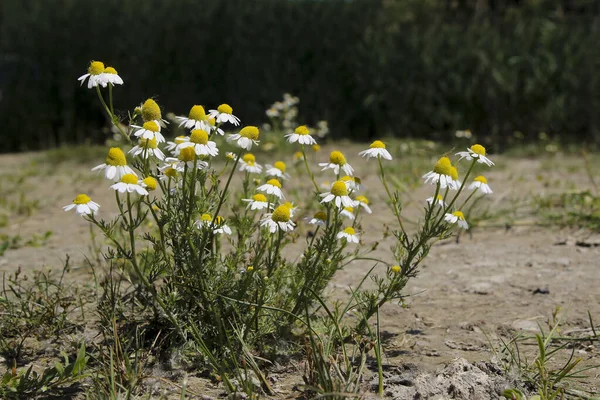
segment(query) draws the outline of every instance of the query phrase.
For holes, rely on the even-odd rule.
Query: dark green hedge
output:
[[[542,131],[574,140],[592,142],[599,138],[597,117],[600,103],[600,32],[598,2],[587,0],[488,1],[432,0],[110,0],[3,0],[0,5],[0,109],[1,151],[43,148],[69,142],[102,141],[105,123],[94,94],[76,81],[93,58],[115,66],[127,84],[117,90],[117,107],[125,110],[154,95],[169,112],[186,113],[192,104],[216,105],[227,101],[246,124],[263,122],[265,108],[287,91],[299,96],[302,123],[328,119],[334,137],[364,140],[383,135],[448,137],[455,129],[471,129],[499,148],[517,130],[532,138]]]

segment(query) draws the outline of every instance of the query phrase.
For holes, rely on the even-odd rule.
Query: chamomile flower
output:
[[[291,202],[284,202],[284,203],[280,205],[287,207],[290,211],[290,215],[293,219],[295,213],[299,208],[296,206]]]
[[[354,207],[358,205],[356,201],[352,200],[348,195],[348,191],[347,187],[345,183],[341,181],[337,181],[332,184],[330,191],[319,195],[324,198],[320,203],[327,203],[333,201],[336,206],[341,209],[345,207]]]
[[[340,215],[344,216],[352,220],[356,219],[355,218],[354,213],[354,208],[352,207],[346,207],[340,211]]]
[[[310,218],[309,224],[315,225],[324,226],[326,225],[327,215],[324,211],[320,211],[316,213],[315,213],[311,220]]]
[[[184,142],[189,141],[189,137],[183,136],[178,136],[173,140],[175,141],[167,141],[166,144],[165,149],[172,153],[175,157],[179,154],[179,150],[177,149],[178,145],[179,145]]]
[[[367,213],[371,214],[372,212],[371,208],[369,206],[369,201],[367,197],[363,195],[361,195],[356,197],[356,201],[357,201],[359,206],[364,209]]]
[[[167,164],[164,166],[159,168],[161,174],[159,178],[162,181],[178,180],[179,176],[179,172],[176,168],[176,163],[177,165],[178,161],[176,158],[175,160],[175,164]]]
[[[357,153],[361,156],[368,158],[383,158],[387,160],[392,160],[391,154],[386,150],[386,146],[382,141],[376,140],[371,144],[369,149]]]
[[[134,136],[145,139],[156,139],[157,142],[160,143],[164,142],[165,140],[163,136],[160,132],[161,128],[157,121],[147,121],[142,126],[132,125],[132,127],[138,129],[134,132]]]
[[[228,122],[236,126],[240,125],[240,119],[233,114],[233,109],[227,104],[222,104],[216,109],[209,110],[210,117],[215,118],[217,123],[221,123]]]
[[[294,162],[300,162],[304,161],[304,154],[302,152],[298,151],[299,152],[294,153],[293,158]]]
[[[452,178],[452,166],[449,157],[441,157],[434,166],[433,170],[424,175],[423,178],[425,183],[437,184],[439,182],[441,190],[447,187],[454,188],[455,186],[454,180]]]
[[[456,211],[452,213],[446,213],[444,218],[446,222],[453,224],[457,223],[459,227],[464,229],[468,229],[469,227],[465,219],[464,214],[460,211]]]
[[[249,151],[253,144],[258,145],[259,141],[257,140],[259,136],[259,129],[255,126],[247,126],[242,128],[238,134],[231,134],[227,137],[227,141],[236,143],[238,147],[245,149]]]
[[[184,172],[187,166],[188,169],[194,169],[194,163],[196,163],[196,168],[200,170],[206,168],[208,165],[208,163],[204,161],[198,159],[198,156],[196,155],[193,147],[187,147],[182,149],[181,149],[179,154],[177,158],[168,157],[165,160],[166,163],[179,172]]]
[[[400,272],[401,272],[401,267],[399,265],[395,265],[390,268],[391,272],[395,273],[396,274]]]
[[[291,213],[290,208],[284,205],[280,205],[271,213],[266,214],[261,222],[261,226],[268,228],[270,233],[274,233],[280,230],[285,232],[294,230],[295,225],[293,221],[291,221]]]
[[[340,180],[344,182],[350,192],[354,192],[359,190],[360,186],[359,181],[360,183],[360,179],[350,176],[347,175],[340,178]]]
[[[213,228],[213,234],[224,234],[231,235],[232,231],[229,226],[225,224],[224,218],[219,216],[213,219],[210,214],[205,213],[201,215],[199,220],[195,222],[195,227],[198,229],[206,229]]]
[[[438,194],[435,199],[435,205],[436,205],[443,208],[446,207],[446,204],[442,196]],[[426,199],[426,202],[431,205],[432,204],[434,203],[434,198],[432,197],[430,197]]]
[[[339,151],[332,151],[330,155],[329,163],[319,163],[319,166],[323,167],[322,170],[323,171],[327,169],[332,169],[336,175],[340,173],[340,168],[348,175],[352,175],[354,170],[346,161],[345,156]]]
[[[211,132],[215,133],[215,132],[222,136],[224,136],[224,130],[219,127],[216,125],[216,121],[214,117],[208,117],[205,124]]]
[[[285,135],[289,143],[293,143],[297,142],[303,145],[315,145],[316,142],[309,133],[309,129],[304,125],[303,125],[296,128],[294,132],[289,134]]]
[[[450,175],[453,181],[453,183],[451,187],[452,190],[459,190],[462,185],[462,182],[458,180],[459,176],[457,168],[455,166],[451,166],[451,175]]]
[[[100,206],[96,202],[92,201],[90,197],[85,194],[78,194],[71,204],[63,207],[64,211],[69,211],[74,208],[78,215],[87,215],[92,214],[98,210]]]
[[[182,116],[177,116],[176,119],[179,123],[179,126],[188,129],[192,130],[197,129],[205,129],[205,126],[207,117],[203,106],[199,105],[194,105],[190,110],[187,118]]]
[[[127,164],[125,155],[121,149],[117,147],[114,147],[109,149],[109,151],[105,163],[99,165],[93,168],[92,171],[101,170],[105,170],[105,178],[112,180],[120,180],[124,175],[129,174],[136,174]]]
[[[141,195],[148,195],[148,191],[144,187],[140,185],[140,182],[135,174],[127,174],[122,177],[120,182],[113,184],[110,188],[117,191],[121,193],[125,193],[126,192],[131,193],[136,192]]]
[[[337,239],[341,240],[345,240],[349,243],[359,243],[359,236],[356,232],[354,228],[350,227],[348,227],[343,230],[337,234]]]
[[[266,196],[261,193],[256,193],[258,194],[253,195],[251,199],[243,199],[241,200],[248,203],[248,204],[247,208],[253,211],[267,209],[269,209],[269,203],[266,197]]]
[[[258,187],[257,190],[261,192],[264,192],[270,195],[274,195],[280,199],[284,198],[281,188],[282,187],[280,182],[276,179],[270,179],[264,184]]]
[[[276,161],[272,166],[268,164],[266,166],[265,164],[266,170],[266,174],[267,176],[276,177],[276,178],[286,180],[290,178],[289,174],[286,173],[286,164],[282,161]]]
[[[489,166],[493,166],[494,164],[490,159],[486,157],[486,148],[479,144],[475,144],[469,148],[464,152],[455,153],[460,156],[459,162],[464,158],[469,161],[473,159],[477,159],[477,162],[485,164]]]
[[[209,135],[205,130],[201,129],[192,130],[188,140],[181,143],[176,147],[180,151],[184,148],[190,147],[194,149],[195,154],[199,156],[204,155],[210,156],[214,156],[218,155],[218,149],[215,142],[209,140]]]
[[[105,67],[103,63],[99,61],[91,61],[88,69],[88,73],[81,76],[77,79],[82,83],[88,78],[88,82],[87,86],[89,90],[90,89],[99,85],[102,85],[103,79],[102,75],[105,71]]]
[[[162,118],[162,116],[160,108],[156,101],[150,98],[141,105],[139,109],[142,116],[143,121],[146,122],[154,121],[158,125],[161,127],[165,127],[168,122]]]
[[[157,145],[157,140],[153,138],[149,139],[140,138],[138,144],[131,149],[128,153],[132,154],[134,156],[140,156],[144,159],[154,156],[160,160],[164,160],[165,156],[162,152]]]
[[[152,177],[148,177],[144,178],[140,183],[142,187],[143,187],[148,191],[152,191],[156,190],[158,183],[156,179]]]
[[[106,67],[102,73],[99,78],[99,83],[105,88],[108,84],[115,85],[123,85],[123,80],[118,74],[115,68],[111,67]]]
[[[251,153],[246,153],[239,162],[240,166],[239,171],[246,171],[250,173],[259,174],[262,172],[262,166],[256,162],[255,156]]]
[[[475,177],[473,182],[470,184],[469,189],[472,190],[478,190],[482,192],[484,194],[491,194],[493,193],[491,189],[487,183],[487,179],[483,176],[478,176],[476,177]]]

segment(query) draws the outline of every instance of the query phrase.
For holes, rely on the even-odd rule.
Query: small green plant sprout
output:
[[[383,164],[394,160],[383,141],[375,141],[359,156],[375,160],[394,219],[396,243],[391,261],[374,256],[377,245],[366,242],[380,232],[367,232],[360,223],[362,215],[374,212],[366,196],[360,193],[361,182],[355,175],[359,157],[352,166],[343,151],[334,150],[320,164],[307,155],[307,150],[318,151],[319,133],[303,125],[292,127],[289,112],[280,123],[285,130],[277,142],[296,151],[294,156],[282,154],[276,159],[260,161],[270,153],[248,153],[264,145],[259,127],[242,125],[231,106],[222,104],[206,113],[203,105],[193,105],[187,116],[176,119],[187,134],[171,140],[159,105],[151,98],[133,110],[124,125],[113,109],[113,85],[124,83],[95,60],[82,80],[88,79],[88,87],[94,89],[106,114],[131,148],[111,147],[104,162],[93,169],[104,172],[107,190],[112,188],[119,214],[112,222],[98,218],[99,205],[82,193],[66,209],[73,209],[103,233],[110,245],[104,256],[111,265],[123,266],[121,272],[133,286],[130,318],[138,318],[164,334],[164,345],[193,341],[198,353],[229,391],[249,391],[248,371],[257,378],[264,393],[270,392],[260,371],[265,355],[276,353],[277,343],[294,343],[301,349],[302,332],[312,332],[308,360],[324,374],[334,365],[325,359],[342,350],[348,337],[370,336],[380,357],[381,344],[371,325],[380,308],[390,301],[402,299],[404,286],[416,274],[434,242],[450,237],[455,226],[468,230],[465,207],[476,194],[492,194],[485,177],[471,178],[475,165],[494,166],[483,146],[477,144],[457,154],[459,163],[466,162],[466,172],[460,180],[457,165],[443,156],[423,178],[432,188],[432,196],[423,202],[423,215],[414,234],[404,229],[403,204],[398,191],[391,191]],[[365,276],[376,282],[376,289],[356,288],[344,312],[330,315],[328,321],[320,320],[319,310],[328,310],[323,293],[336,272],[353,261],[386,266],[384,276],[375,275],[372,267]],[[362,345],[363,352],[342,362],[336,375],[341,384],[329,385],[325,376],[308,376],[306,380],[322,394],[332,390],[357,391],[360,372],[351,368],[352,363],[365,358],[367,350],[375,347]],[[298,101],[287,96],[286,106],[268,112],[274,120]],[[332,183],[323,187],[316,182],[316,174],[326,175]],[[341,322],[348,311],[359,312],[361,319]],[[310,228],[312,233],[303,241],[298,232]],[[297,161],[293,172],[286,168],[286,161]],[[303,250],[288,245],[304,243]],[[320,325],[329,327],[324,332],[314,328]],[[290,198],[298,192],[300,199]],[[302,215],[314,216],[303,220]]]

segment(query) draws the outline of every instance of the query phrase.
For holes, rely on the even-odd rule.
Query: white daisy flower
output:
[[[190,110],[187,118],[182,116],[177,116],[176,119],[179,123],[179,127],[183,127],[190,130],[199,129],[207,130],[206,128],[207,122],[206,120],[207,118],[204,107],[200,105],[194,105]]]
[[[356,201],[357,201],[359,206],[364,209],[367,213],[371,214],[372,212],[371,208],[369,206],[369,201],[367,197],[362,195],[356,197]]]
[[[346,176],[341,177],[340,180],[344,182],[348,188],[349,192],[355,192],[359,190],[360,189],[360,185],[359,184],[360,180],[359,178],[346,175]]]
[[[195,154],[199,156],[204,155],[210,156],[214,157],[214,156],[218,155],[218,149],[215,142],[209,140],[209,135],[205,130],[199,129],[192,130],[188,141],[184,141],[177,146],[176,151],[180,152],[184,148],[190,147],[194,149]]]
[[[446,213],[444,218],[446,222],[453,224],[457,223],[459,227],[464,229],[468,229],[469,227],[465,219],[464,214],[460,211],[456,211],[452,213]]]
[[[140,182],[135,174],[127,174],[122,177],[120,182],[113,184],[110,188],[119,192],[122,193],[128,192],[129,193],[137,192],[140,195],[148,195],[148,191],[144,187],[140,185]]]
[[[71,204],[63,207],[64,211],[68,211],[75,208],[77,215],[87,215],[92,214],[98,210],[100,206],[96,202],[92,201],[90,197],[85,194],[78,194]]]
[[[160,132],[161,129],[159,124],[155,121],[148,121],[143,124],[143,126],[132,125],[132,127],[138,129],[134,132],[134,136],[145,139],[155,139],[159,143],[166,142],[163,136]]]
[[[178,156],[179,152],[178,148],[177,150],[178,145],[179,145],[184,142],[189,141],[189,137],[183,136],[178,136],[173,140],[175,141],[167,141],[166,144],[165,149],[170,152],[176,157]]]
[[[442,196],[438,194],[436,197],[435,202],[436,205],[442,208],[445,208],[447,205],[444,200]],[[430,197],[426,199],[426,202],[431,205],[432,204],[434,203],[434,198],[432,197]]]
[[[344,155],[339,151],[334,151],[330,153],[330,159],[329,163],[319,163],[319,166],[323,167],[322,170],[323,171],[327,169],[332,169],[336,175],[340,173],[340,168],[348,175],[353,175],[354,169],[347,163]]]
[[[276,179],[270,179],[264,184],[258,187],[257,190],[261,192],[264,192],[270,195],[274,195],[280,199],[284,198],[281,188],[282,187],[280,182]]]
[[[316,142],[309,133],[309,129],[304,125],[303,125],[296,128],[294,132],[289,134],[285,135],[285,138],[287,138],[289,143],[293,143],[297,142],[303,145],[312,145],[316,144]]]
[[[270,233],[274,233],[280,230],[285,232],[294,230],[295,224],[291,220],[291,212],[289,208],[285,205],[281,205],[276,208],[273,213],[269,213],[265,215],[261,222],[261,226],[268,228]]]
[[[190,170],[194,168],[194,163],[196,163],[196,168],[199,170],[205,169],[208,165],[208,163],[204,161],[198,159],[198,156],[196,155],[193,147],[188,147],[181,149],[178,158],[169,157],[165,159],[165,162],[177,171],[182,173],[186,167]]]
[[[233,114],[233,109],[227,104],[222,104],[216,109],[209,110],[209,115],[213,118],[215,118],[217,123],[223,123],[228,122],[236,126],[240,125],[240,119]]]
[[[224,223],[224,218],[219,216],[213,219],[210,214],[205,213],[201,215],[200,220],[196,221],[194,226],[198,229],[207,228],[213,227],[213,234],[224,234],[231,235],[232,231],[230,227]]]
[[[466,152],[460,152],[455,154],[460,156],[459,161],[464,158],[470,161],[473,159],[477,159],[477,162],[485,164],[489,166],[493,166],[495,164],[491,160],[486,157],[486,149],[482,145],[476,144],[468,148]]]
[[[296,213],[299,208],[296,206],[291,202],[286,202],[280,205],[287,207],[290,211],[290,215],[293,219],[295,213]]]
[[[249,151],[253,144],[258,145],[259,141],[257,140],[259,136],[259,129],[254,126],[246,126],[240,130],[239,134],[231,134],[227,137],[227,141],[232,142],[236,142],[237,146],[241,148],[245,149]]]
[[[270,164],[265,165],[266,169],[266,175],[271,177],[275,177],[279,179],[287,180],[291,177],[285,172],[286,170],[286,164],[282,161],[277,161],[272,165],[268,165]]]
[[[361,156],[368,158],[383,158],[387,160],[392,160],[391,154],[386,150],[386,146],[382,141],[376,140],[371,144],[369,149],[357,153]]]
[[[164,160],[165,156],[159,148],[158,148],[156,139],[146,139],[140,138],[138,144],[131,149],[128,153],[132,154],[135,157],[140,156],[144,159],[154,156],[160,160]]]
[[[487,179],[483,176],[477,176],[471,184],[470,183],[469,189],[472,190],[478,190],[482,192],[484,194],[491,194],[493,193],[491,189],[487,183]]]
[[[260,193],[253,195],[251,199],[243,199],[241,200],[248,203],[247,209],[248,208],[253,211],[267,209],[269,209],[269,203],[265,195],[264,195]]]
[[[100,84],[105,88],[108,84],[115,85],[123,85],[123,80],[118,74],[115,68],[111,67],[106,67],[103,72],[98,79]]]
[[[210,131],[210,132],[219,134],[220,136],[224,136],[225,131],[216,125],[216,121],[214,117],[208,117],[205,125],[208,127],[204,130]]]
[[[456,187],[455,182],[452,177],[453,172],[451,163],[449,157],[441,157],[435,165],[433,170],[424,175],[423,178],[425,183],[437,184],[439,182],[441,189],[444,189],[449,186],[452,190]]]
[[[260,174],[262,171],[262,166],[256,162],[255,157],[252,153],[246,153],[239,161],[240,166],[239,171],[246,171],[250,173],[256,174]]]
[[[322,211],[318,211],[320,212],[315,213],[313,217],[309,220],[309,224],[323,226],[327,225],[326,224],[327,218],[327,214]]]
[[[152,177],[149,176],[140,181],[141,186],[145,188],[148,192],[156,190],[158,183],[156,179]]]
[[[141,114],[144,122],[153,122],[160,127],[166,127],[169,121],[163,120],[160,108],[157,103],[153,99],[149,98],[138,108],[136,108],[136,112],[142,113]],[[162,141],[158,140],[159,144]]]
[[[340,215],[344,216],[352,220],[356,219],[355,218],[354,213],[354,208],[352,207],[344,207],[344,210],[343,208],[341,212],[340,210]]]
[[[342,231],[337,234],[337,239],[341,240],[345,240],[349,243],[359,243],[359,236],[356,232],[353,227],[347,227]]]
[[[92,171],[101,170],[105,170],[105,178],[112,180],[120,180],[124,175],[129,174],[136,174],[127,164],[126,157],[122,150],[118,147],[114,147],[110,148],[106,159],[104,163],[92,168]]]
[[[319,195],[324,198],[320,203],[325,203],[333,201],[337,208],[341,209],[345,207],[355,207],[359,203],[351,199],[348,195],[348,191],[347,187],[345,183],[341,181],[337,181],[332,184],[330,191]]]
[[[105,67],[103,63],[99,61],[91,61],[88,69],[88,73],[83,75],[78,78],[82,85],[85,80],[88,79],[88,85],[87,83],[88,90],[99,85],[102,85],[103,79],[102,75],[105,71]]]

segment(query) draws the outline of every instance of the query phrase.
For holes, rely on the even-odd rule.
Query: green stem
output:
[[[315,181],[314,176],[311,171],[308,164],[307,157],[305,151],[305,146],[303,145],[301,146],[303,158],[304,162],[307,172],[309,175],[317,193],[319,192],[319,188]]]

